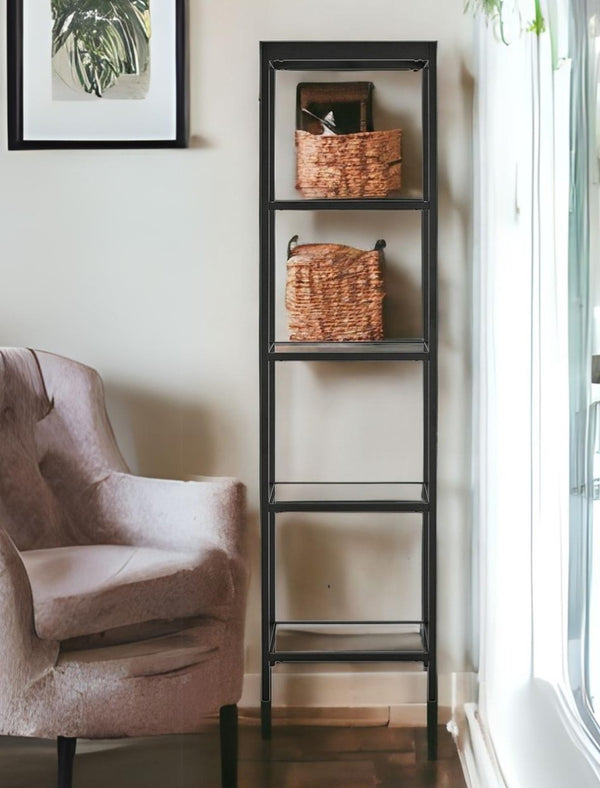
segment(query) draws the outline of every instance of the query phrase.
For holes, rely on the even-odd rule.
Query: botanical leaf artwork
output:
[[[53,26],[52,33],[53,98],[58,99],[95,99],[99,98],[142,99],[147,95],[150,75],[150,0],[51,0]]]

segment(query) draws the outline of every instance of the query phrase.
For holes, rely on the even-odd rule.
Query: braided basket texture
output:
[[[290,339],[296,341],[373,341],[383,339],[382,301],[384,294],[380,251],[365,251],[338,244],[303,244],[292,249],[287,265],[286,303],[289,316]]]
[[[295,132],[297,155],[297,187],[305,198],[344,198],[385,197],[388,193],[401,188],[401,130],[395,130],[336,135],[317,135],[301,130]]]

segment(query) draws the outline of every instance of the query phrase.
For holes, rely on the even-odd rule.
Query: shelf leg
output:
[[[268,660],[264,658],[262,669],[262,683],[261,706],[261,735],[264,740],[270,740],[272,731],[272,715],[271,710],[272,688],[272,667]]]
[[[430,664],[428,669],[427,730],[428,754],[428,760],[433,761],[437,760],[438,728],[438,709],[437,686],[437,673],[434,667]]]
[[[427,730],[428,752],[428,760],[433,761],[437,760],[438,728],[438,701],[428,701],[427,706]]]
[[[271,700],[266,701],[262,700],[261,703],[261,735],[264,740],[270,740],[272,732],[271,715]]]
[[[429,518],[427,514],[424,514],[422,520],[422,568],[421,611],[422,618],[428,628],[429,624],[429,611],[430,607],[429,582],[429,555],[430,551],[429,534]]]
[[[267,518],[268,535],[264,576],[265,590],[263,602],[264,632],[262,675],[261,718],[261,733],[263,740],[271,739],[272,725],[271,703],[272,697],[272,665],[268,656],[271,649],[272,629],[275,619],[275,513],[268,513]]]

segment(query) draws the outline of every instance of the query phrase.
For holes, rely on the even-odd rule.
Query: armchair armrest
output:
[[[32,595],[29,580],[18,550],[5,530],[0,527],[0,625],[2,632],[0,639],[0,729],[2,733],[10,733],[13,721],[23,703],[23,695],[29,687],[51,669],[56,663],[60,644],[54,641],[43,641],[35,634]]]
[[[194,549],[207,541],[217,545],[231,556],[242,556],[245,552],[245,486],[238,481],[228,478],[216,478],[205,481],[192,481],[186,482],[140,477],[114,471],[98,485],[97,491],[104,536],[107,541],[180,550]]]

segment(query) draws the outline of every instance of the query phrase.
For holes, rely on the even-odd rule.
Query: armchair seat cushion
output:
[[[227,612],[234,596],[234,586],[227,555],[212,543],[193,551],[179,552],[153,548],[123,545],[90,545],[61,547],[23,551],[21,555],[32,588],[35,628],[39,638],[59,641],[143,622],[195,616],[219,616]]]

